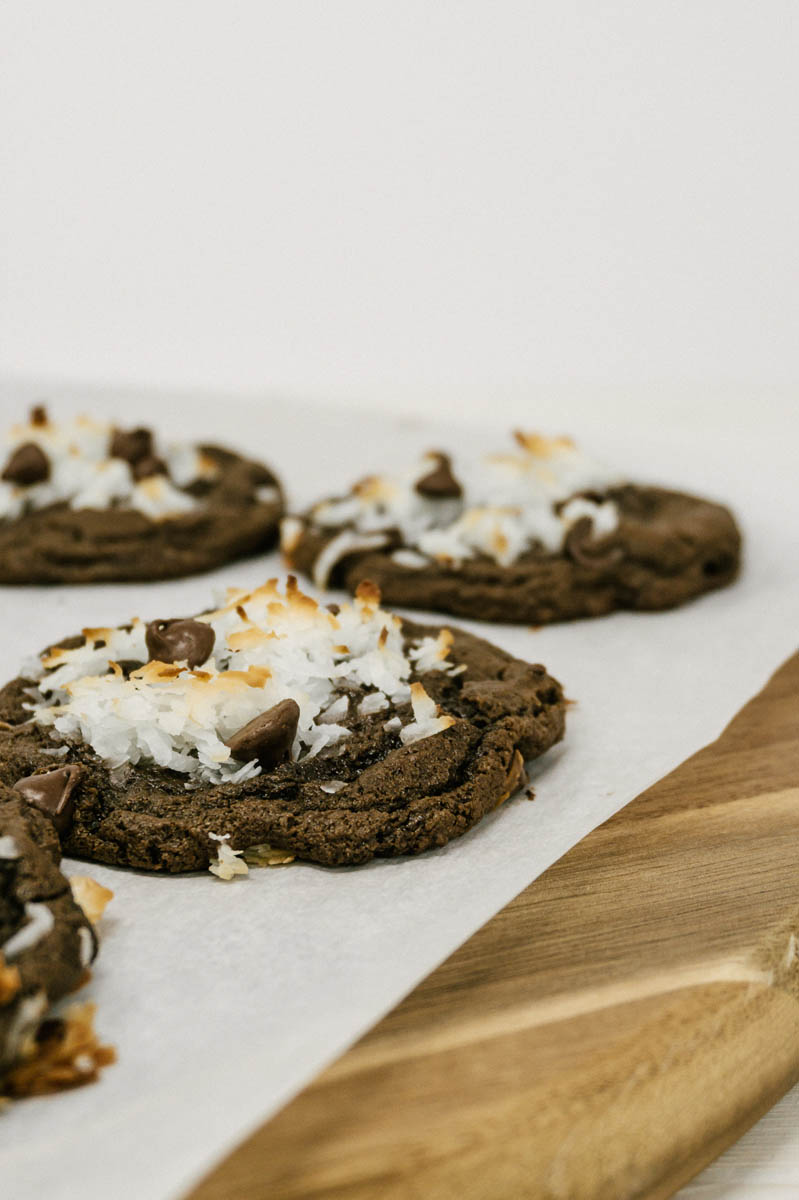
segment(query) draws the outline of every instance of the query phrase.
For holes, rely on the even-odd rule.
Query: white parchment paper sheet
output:
[[[102,925],[103,949],[87,994],[99,1002],[99,1030],[118,1047],[119,1059],[98,1085],[54,1098],[19,1103],[0,1118],[2,1191],[17,1200],[176,1197],[246,1134],[283,1104],[503,905],[585,834],[717,733],[796,647],[799,600],[799,489],[795,464],[797,427],[789,410],[778,418],[753,406],[732,413],[723,427],[692,420],[690,427],[634,409],[605,424],[601,413],[566,405],[560,411],[532,410],[527,427],[571,433],[635,478],[690,488],[733,504],[747,537],[745,569],[737,585],[667,614],[619,614],[600,620],[538,630],[461,622],[521,657],[545,662],[578,704],[569,714],[567,740],[533,768],[535,803],[519,797],[458,842],[421,858],[335,871],[304,865],[255,872],[228,885],[208,876],[163,878],[92,866],[91,873],[117,894]],[[282,401],[112,395],[50,388],[54,413],[80,408],[114,414],[124,423],[152,422],[174,434],[225,440],[278,467],[296,504],[430,446],[491,446],[504,433],[455,430]],[[275,555],[206,577],[166,584],[63,589],[1,589],[0,679],[13,677],[22,655],[89,624],[184,614],[204,607],[212,586],[228,583],[254,584],[282,569]],[[8,384],[0,390],[3,424],[42,389]]]

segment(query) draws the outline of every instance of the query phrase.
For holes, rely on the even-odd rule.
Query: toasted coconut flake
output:
[[[196,459],[196,463],[197,477],[204,479],[209,479],[217,477],[219,473],[219,467],[217,462],[209,455],[203,452],[198,452]]]
[[[305,523],[299,518],[291,516],[282,519],[280,526],[280,541],[282,553],[290,560],[291,555],[299,543],[305,529]]]
[[[572,450],[576,447],[572,438],[566,436],[554,437],[550,438],[533,432],[525,432],[516,430],[513,436],[522,449],[528,453],[543,458],[550,458],[565,450]]]
[[[200,460],[193,447],[171,447],[154,445],[153,453],[167,461],[173,481],[164,476],[156,476],[137,482],[128,461],[110,455],[113,428],[107,423],[76,419],[61,423],[51,421],[15,426],[4,439],[4,457],[8,457],[24,443],[34,443],[47,457],[49,471],[47,479],[37,483],[16,487],[0,483],[0,519],[16,519],[29,509],[37,510],[58,503],[65,503],[75,510],[95,508],[107,509],[114,505],[137,510],[155,521],[195,508],[199,502],[185,491],[180,490],[202,475]]]
[[[353,492],[364,500],[378,501],[389,500],[394,492],[394,486],[389,479],[375,474],[364,478],[356,483],[353,487]]]
[[[394,562],[401,566],[415,570],[426,568],[430,564],[430,559],[414,550],[401,548],[392,552],[391,557]]]
[[[112,636],[115,631],[111,628],[98,627],[100,628],[85,628],[81,631],[84,638],[88,641],[96,641],[100,640],[105,641]]]
[[[25,1060],[11,1070],[0,1083],[0,1092],[11,1099],[49,1094],[96,1081],[101,1070],[116,1060],[114,1047],[101,1044],[94,1029],[96,1007],[92,1002],[69,1006],[63,1018],[45,1022],[36,1037],[27,1043]]]
[[[312,567],[316,583],[325,585],[336,562],[348,554],[392,546],[386,552],[395,563],[410,570],[425,567],[432,561],[445,567],[479,555],[508,566],[529,550],[560,552],[569,523],[557,510],[559,505],[582,492],[603,491],[621,479],[579,452],[569,437],[549,438],[529,433],[515,434],[519,449],[513,453],[489,455],[475,462],[460,462],[453,468],[462,496],[443,499],[420,495],[416,488],[420,476],[439,460],[430,456],[392,479],[362,481],[344,498],[319,504],[309,514],[310,525],[330,534]],[[615,528],[618,517],[615,505],[608,501],[599,515],[593,500],[581,499],[601,524]],[[290,544],[295,546],[305,526],[292,526]],[[402,543],[395,545],[397,531]]]
[[[317,718],[317,723],[322,724],[334,724],[338,723],[347,715],[350,701],[348,696],[344,695],[338,698],[321,713]]]
[[[0,951],[0,1007],[7,1005],[19,993],[21,986],[21,977],[17,966],[6,964],[4,956]]]
[[[371,715],[387,708],[389,704],[387,697],[381,691],[376,691],[365,696],[358,706],[358,711],[359,715],[364,716]]]
[[[313,564],[313,580],[317,587],[327,587],[334,567],[344,558],[352,553],[381,548],[389,541],[385,534],[375,534],[367,535],[355,533],[351,530],[345,529],[325,545]]]
[[[406,745],[427,738],[445,730],[455,724],[455,719],[448,714],[440,715],[440,710],[436,703],[428,694],[421,683],[415,682],[410,686],[412,710],[415,720],[400,731],[400,740]]]
[[[70,651],[64,648],[58,647],[53,647],[42,656],[42,665],[47,669],[58,666],[64,659],[68,658]]]
[[[322,792],[326,794],[335,794],[344,789],[347,785],[346,781],[333,779],[322,783],[319,785]]]
[[[452,663],[447,664],[454,640],[453,632],[443,627],[435,638],[429,636],[422,638],[410,652],[410,656],[421,673],[436,669],[443,670],[447,673],[454,674],[463,669]]]
[[[295,860],[295,855],[289,852],[273,848],[265,843],[249,846],[243,852],[243,857],[247,865],[254,868],[266,867],[271,868],[289,864]]]
[[[218,843],[217,850],[217,860],[209,864],[209,871],[224,881],[230,881],[239,875],[246,876],[249,872],[248,864],[242,857],[245,851],[233,849],[228,843],[229,835],[219,835],[212,833],[208,836]]]
[[[96,925],[101,918],[107,906],[114,897],[113,891],[105,887],[88,875],[74,875],[69,877],[69,882],[73,897],[91,923]]]
[[[381,593],[378,585],[371,580],[363,579],[357,586],[355,594],[357,600],[364,606],[368,606],[379,607],[381,600]]]
[[[260,774],[259,762],[243,763],[233,758],[228,742],[232,735],[275,704],[293,698],[301,712],[291,753],[294,760],[315,755],[349,735],[350,729],[341,722],[348,710],[347,694],[354,688],[384,698],[366,702],[362,714],[409,700],[411,675],[433,670],[454,674],[461,668],[450,660],[452,637],[447,631],[406,644],[401,619],[379,608],[379,590],[370,582],[362,585],[352,603],[343,604],[335,615],[302,592],[291,576],[283,594],[274,579],[250,592],[229,588],[221,606],[196,618],[209,624],[215,633],[212,653],[200,669],[189,670],[185,664],[148,660],[143,622],[105,631],[101,647],[92,639],[65,653],[51,672],[40,667],[38,688],[31,691],[33,719],[69,744],[88,743],[112,771],[144,761],[188,775],[191,782],[234,782]],[[126,676],[112,665],[124,660],[144,663]]]
[[[505,789],[497,801],[497,807],[503,803],[512,795],[527,784],[528,780],[523,757],[518,748],[514,753],[507,775]]]

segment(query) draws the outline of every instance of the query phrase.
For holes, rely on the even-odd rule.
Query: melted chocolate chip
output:
[[[49,422],[47,412],[44,405],[34,405],[31,410],[29,420],[31,425],[38,427],[46,426]]]
[[[35,442],[28,442],[19,446],[11,455],[2,474],[2,480],[24,486],[46,481],[50,474],[50,465],[49,460],[43,450]]]
[[[131,470],[134,480],[138,481],[152,476],[161,475],[168,475],[168,469],[165,462],[160,458],[154,455],[149,455],[131,464]]]
[[[229,738],[227,742],[235,758],[246,763],[256,758],[264,769],[269,769],[288,759],[297,729],[299,717],[299,707],[292,698],[280,702],[248,723]]]
[[[146,628],[146,645],[150,659],[170,663],[186,661],[191,669],[201,666],[208,658],[213,648],[215,639],[214,631],[208,623],[188,618],[151,621]]]
[[[29,803],[50,818],[59,834],[65,834],[71,826],[75,808],[74,791],[82,773],[79,765],[70,765],[45,773],[22,778],[14,784],[13,790],[20,792]]]
[[[118,430],[113,431],[110,447],[110,456],[123,459],[132,465],[153,455],[153,440],[151,431],[143,426],[128,431]]]
[[[569,528],[564,541],[564,553],[579,565],[592,569],[601,569],[618,561],[623,553],[619,546],[598,545],[594,538],[594,529],[591,517],[583,515]]]
[[[415,489],[421,495],[434,499],[459,499],[462,495],[462,488],[452,471],[451,461],[448,455],[441,452],[433,452],[438,464],[431,471],[416,482]]]

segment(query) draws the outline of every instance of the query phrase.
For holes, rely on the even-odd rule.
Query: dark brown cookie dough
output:
[[[538,624],[601,615],[618,609],[663,610],[731,582],[739,571],[740,533],[729,510],[718,504],[677,492],[631,484],[610,489],[592,499],[615,501],[619,512],[618,529],[596,540],[584,517],[568,532],[562,553],[527,552],[511,565],[502,566],[486,556],[468,558],[449,565],[432,561],[424,567],[405,567],[390,557],[398,542],[381,549],[352,552],[334,566],[329,582],[353,592],[364,578],[376,582],[386,603],[441,611],[478,619]],[[289,551],[290,565],[309,575],[318,556],[341,529],[323,529],[307,523]]]
[[[210,570],[237,559],[269,550],[276,541],[279,520],[283,511],[283,497],[277,480],[268,468],[220,447],[206,445],[198,448],[219,467],[215,477],[189,485],[184,491],[201,501],[194,510],[154,521],[135,509],[121,507],[105,509],[73,509],[65,502],[30,511],[14,520],[0,520],[0,584],[84,583],[167,579]],[[153,459],[138,459],[135,467],[157,474],[164,465]],[[274,489],[273,497],[259,500],[258,489]]]
[[[455,723],[441,732],[403,746],[396,730],[384,727],[395,716],[411,721],[410,703],[362,717],[356,708],[364,693],[353,688],[347,739],[301,761],[282,761],[257,777],[234,783],[204,784],[187,790],[185,775],[143,763],[111,770],[84,744],[70,745],[65,756],[54,759],[51,732],[26,719],[24,689],[30,681],[15,679],[0,694],[0,742],[0,779],[9,786],[35,773],[80,766],[80,780],[70,795],[74,803],[69,826],[62,834],[62,846],[70,855],[137,868],[175,872],[204,868],[216,857],[217,845],[209,835],[229,835],[229,845],[237,850],[264,843],[302,858],[330,865],[361,863],[374,857],[417,853],[444,844],[468,830],[522,783],[523,760],[540,756],[563,736],[565,703],[560,685],[540,665],[528,665],[485,641],[455,629],[450,661],[466,665],[466,671],[453,676],[433,669],[415,677]],[[439,632],[405,621],[402,631],[406,640]]]
[[[47,1010],[54,1001],[79,987],[96,952],[97,944],[91,924],[72,896],[69,883],[59,869],[60,847],[52,822],[18,794],[0,787],[0,1093],[4,1087],[4,1074],[25,1054],[31,1053]]]

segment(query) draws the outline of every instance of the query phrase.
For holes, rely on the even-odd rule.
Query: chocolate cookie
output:
[[[616,609],[662,610],[733,581],[739,567],[740,535],[730,511],[720,505],[682,493],[625,482],[583,456],[569,440],[517,434],[518,451],[454,466],[448,455],[435,451],[403,475],[362,479],[345,497],[320,502],[302,517],[285,518],[281,540],[287,561],[323,587],[331,583],[353,592],[364,578],[375,580],[387,602],[495,621],[541,623],[600,615]]]
[[[220,849],[277,851],[331,865],[423,851],[460,836],[522,784],[524,761],[542,754],[563,736],[565,704],[560,686],[540,665],[528,665],[469,633],[408,623],[381,609],[376,588],[362,584],[352,604],[323,607],[301,593],[290,576],[284,595],[273,580],[251,593],[230,588],[225,605],[194,617],[132,622],[114,629],[90,629],[39,656],[0,695],[0,780],[20,788],[57,823],[64,848],[72,855],[144,869],[180,872],[213,865]]]
[[[269,549],[275,541],[284,500],[277,480],[268,468],[215,445],[160,445],[147,428],[120,429],[84,418],[55,425],[40,406],[34,409],[27,424],[13,428],[0,451],[0,584],[75,583],[173,578],[208,570],[235,559]]]
[[[79,987],[97,951],[96,937],[88,919],[73,898],[69,883],[59,869],[60,852],[58,839],[52,823],[22,791],[13,792],[3,787],[0,791],[0,1094],[6,1091],[7,1073],[23,1059],[33,1059],[42,1043],[57,1034],[52,1022],[41,1025],[51,1003]]]

